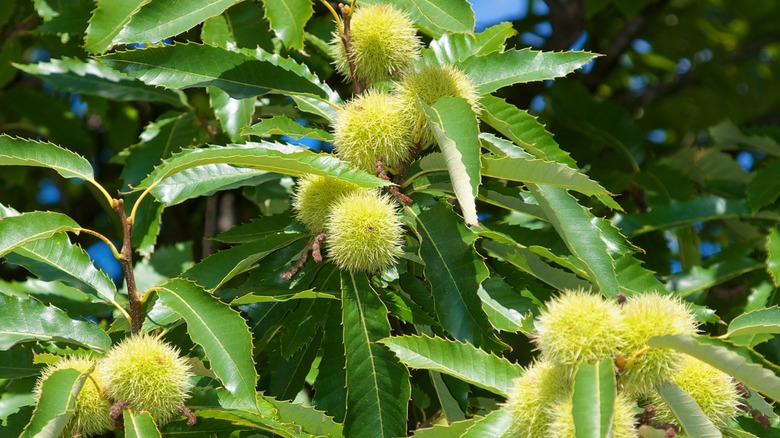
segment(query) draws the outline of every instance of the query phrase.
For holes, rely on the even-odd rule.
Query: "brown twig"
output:
[[[392,184],[394,185],[387,186],[386,188],[390,194],[394,197],[400,202],[407,206],[413,204],[413,200],[408,196],[402,193],[398,185]],[[382,179],[388,181],[392,181],[384,166],[384,164],[381,158],[378,158],[375,165],[376,167],[377,175]]]
[[[123,234],[123,244],[120,253],[121,257],[119,260],[124,274],[127,287],[127,291],[130,304],[131,330],[133,334],[137,334],[141,331],[142,323],[142,309],[141,296],[137,288],[135,281],[133,267],[133,255],[131,238],[132,222],[128,219],[124,209],[124,199],[116,199],[113,204],[115,211],[119,217],[122,226]]]
[[[342,16],[343,24],[343,31],[341,34],[341,39],[345,49],[351,76],[353,88],[353,93],[357,95],[361,94],[365,88],[365,85],[356,75],[355,63],[351,44],[350,31],[351,18],[353,11],[350,6],[339,3],[339,8]]]
[[[303,250],[299,259],[291,269],[281,275],[283,280],[289,281],[296,275],[308,260],[309,252],[312,252],[312,257],[316,263],[321,263],[323,259],[321,252],[321,244],[327,237],[326,233],[322,232],[314,236],[310,242],[306,246]]]
[[[193,426],[197,423],[196,417],[192,410],[189,407],[182,403],[179,407],[180,410],[184,416],[188,419],[186,423],[188,427],[189,426]]]
[[[128,406],[128,403],[124,401],[119,401],[111,406],[109,413],[110,418],[114,421],[117,427],[121,426],[123,422],[122,416],[122,412],[124,408]]]

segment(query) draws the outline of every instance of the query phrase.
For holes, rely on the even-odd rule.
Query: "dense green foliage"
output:
[[[474,11],[467,0],[360,0],[355,7],[389,3],[398,38],[378,38],[385,24],[373,23],[355,49],[371,52],[351,57],[350,8],[306,0],[5,0],[0,10],[0,436],[55,436],[78,429],[80,392],[112,405],[113,437],[216,436],[476,437],[511,436],[523,428],[539,436],[605,437],[614,434],[762,437],[780,433],[774,402],[780,399],[780,317],[777,290],[780,285],[780,121],[779,46],[774,2],[580,0],[531,2],[523,18],[476,31]],[[164,423],[101,390],[94,368],[120,341],[140,332],[158,336],[181,351],[193,376],[175,388],[192,388],[183,408],[164,406]],[[563,290],[582,290],[596,315],[604,307],[615,324],[592,324],[579,305],[557,314]],[[650,312],[630,310],[636,296],[649,293],[670,310],[665,321],[647,323]],[[729,376],[740,383],[725,403],[696,383],[700,375],[730,386]],[[306,199],[297,181],[337,181]],[[662,407],[664,422],[654,421],[648,408],[631,427],[632,408],[640,415],[650,401]],[[631,377],[660,356],[664,373]],[[616,342],[593,343],[587,355],[574,350],[604,332]],[[91,358],[70,367],[63,357]],[[732,419],[735,396],[745,405]],[[356,62],[372,62],[362,78]]]

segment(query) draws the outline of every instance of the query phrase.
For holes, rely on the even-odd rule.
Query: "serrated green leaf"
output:
[[[719,144],[726,144],[730,145],[741,144],[766,153],[771,156],[776,157],[780,157],[780,144],[770,136],[752,135],[743,134],[737,126],[728,119],[709,129],[714,140]]]
[[[197,283],[210,291],[217,289],[223,284],[237,275],[247,270],[258,261],[275,251],[307,236],[300,233],[286,233],[282,232],[268,235],[255,241],[223,250],[213,254],[185,271],[181,276]]]
[[[336,438],[343,436],[343,425],[335,422],[333,418],[324,413],[304,404],[278,400],[274,398],[264,396],[263,399],[273,405],[278,412],[280,420],[295,424],[301,426],[304,431],[319,436],[324,436]]]
[[[322,358],[318,367],[318,374],[313,384],[314,394],[312,402],[315,407],[324,410],[338,422],[343,424],[346,410],[346,385],[345,362],[342,322],[342,312],[335,306],[330,306],[329,313],[323,332],[323,338],[321,344]]]
[[[668,278],[667,288],[680,296],[685,297],[735,278],[748,272],[763,268],[764,264],[756,261],[751,258],[744,257],[737,259],[731,259],[721,262],[713,264],[705,268],[700,266],[695,266],[689,271],[673,275]]]
[[[142,101],[166,103],[175,106],[182,106],[185,98],[182,92],[152,87],[90,59],[85,61],[72,58],[63,58],[39,63],[22,65],[14,64],[18,69],[39,77],[62,91],[88,95],[93,95],[116,101]]]
[[[775,159],[767,162],[765,166],[756,169],[754,176],[747,185],[747,199],[752,211],[757,211],[763,207],[773,203],[780,197],[780,180],[776,177],[780,171],[780,160]]]
[[[579,192],[591,196],[605,195],[610,196],[609,192],[598,183],[579,171],[561,163],[532,159],[509,157],[497,157],[483,156],[481,160],[483,176],[535,184],[542,184]]]
[[[241,130],[250,125],[254,114],[256,98],[236,99],[231,98],[226,92],[214,87],[209,87],[208,90],[210,105],[221,125],[223,130],[228,136],[232,142],[241,142]]]
[[[245,243],[257,240],[270,234],[274,234],[278,232],[287,231],[303,230],[303,228],[297,228],[293,222],[293,217],[291,211],[288,211],[270,216],[260,216],[255,218],[249,222],[237,225],[226,231],[212,238],[218,242],[229,243]]]
[[[313,13],[312,2],[309,0],[262,0],[265,7],[265,17],[269,22],[271,28],[274,32],[282,41],[287,48],[292,48],[298,50],[303,50],[304,34],[304,28],[307,22]]]
[[[464,433],[460,435],[460,438],[504,437],[513,435],[513,423],[514,417],[509,409],[497,409],[484,417],[480,418]]]
[[[209,196],[219,191],[229,190],[241,187],[258,185],[266,181],[279,180],[279,175],[261,170],[242,167],[234,167],[227,164],[209,164],[186,169],[161,181],[151,192],[155,199],[167,206],[177,205],[187,200],[204,196]]]
[[[456,64],[474,83],[479,94],[488,94],[500,88],[517,83],[522,83],[546,80],[564,76],[583,66],[597,56],[593,53],[581,51],[555,52],[544,52],[527,49],[518,50],[512,50],[500,53],[494,53],[483,56],[468,58]]]
[[[107,334],[96,324],[88,321],[80,321],[71,319],[64,311],[52,306],[46,306],[34,300],[0,294],[0,301],[3,310],[0,314],[0,350],[7,349],[16,344],[23,342],[39,340],[44,341],[58,341],[82,346],[101,351],[107,351],[111,346],[111,341]]]
[[[673,200],[667,205],[654,205],[650,212],[630,215],[616,215],[612,222],[627,236],[634,236],[659,229],[667,229],[699,222],[718,219],[734,218],[750,214],[744,200],[732,200],[714,196],[708,196],[685,201]]]
[[[533,116],[526,111],[521,110],[502,99],[489,95],[484,95],[480,101],[481,108],[480,118],[499,132],[531,154],[540,159],[562,163],[576,169],[576,164],[569,154],[561,149],[549,131]]]
[[[480,287],[478,294],[482,302],[482,307],[488,317],[492,326],[498,330],[510,332],[524,332],[523,321],[527,318],[533,317],[530,312],[533,307],[532,301],[512,289],[501,277],[495,276],[491,276]]]
[[[111,45],[113,40],[129,20],[146,4],[152,0],[98,0],[96,9],[93,12],[86,32],[85,41],[85,48],[88,52],[93,54],[105,52]]]
[[[621,287],[613,260],[610,255],[610,249],[602,237],[602,233],[590,212],[578,203],[575,198],[563,189],[544,185],[528,184],[529,189],[575,258],[583,264],[583,268],[589,273],[590,279],[601,291],[605,296],[613,298],[621,291]]]
[[[183,32],[197,25],[208,18],[218,15],[234,4],[237,0],[189,0],[185,2],[178,2],[174,3],[162,1],[151,1],[141,5],[140,9],[135,9],[127,22],[125,22],[120,31],[113,37],[112,44],[123,43],[154,43]]]
[[[479,285],[487,278],[489,274],[484,262],[474,249],[474,243],[477,237],[444,202],[438,202],[418,213],[408,206],[405,211],[416,220],[417,225],[416,229],[421,239],[420,255],[425,265],[426,280],[431,284],[436,317],[447,332],[457,339],[470,342],[477,346],[491,350],[501,349],[503,344],[492,331],[487,317],[481,308],[478,293]]]
[[[273,302],[285,302],[293,300],[310,300],[319,299],[338,300],[338,297],[328,292],[319,292],[312,290],[304,290],[306,291],[294,292],[286,294],[262,295],[256,294],[248,294],[237,298],[230,302],[231,306],[241,305],[254,303]]]
[[[470,105],[464,98],[446,96],[439,99],[432,107],[420,102],[444,157],[453,188],[466,223],[475,226],[478,222],[475,201],[481,180],[480,173],[480,153],[479,130],[475,115]]]
[[[771,307],[769,308],[760,309],[750,312],[741,314],[735,318],[729,323],[728,330],[725,337],[732,338],[736,336],[760,334],[775,334],[780,333],[780,307]]]
[[[27,345],[20,345],[7,349],[0,350],[0,378],[5,379],[17,379],[39,375],[43,365],[34,363],[34,356],[32,350]],[[1,414],[0,418],[4,418]]]
[[[131,409],[127,408],[123,410],[124,430],[126,438],[160,438],[161,435],[151,415],[147,412],[135,412]]]
[[[436,40],[431,41],[429,48],[422,49],[422,57],[429,64],[449,65],[473,56],[483,56],[495,52],[503,50],[506,40],[517,33],[510,22],[502,22],[502,23],[489,27],[482,32],[477,34],[463,33],[446,33]]]
[[[558,290],[587,288],[591,285],[586,281],[569,272],[551,266],[544,262],[541,258],[525,247],[513,242],[506,242],[491,240],[482,240],[482,246],[491,256],[496,257],[505,261],[535,277]],[[494,237],[485,235],[492,239]]]
[[[240,2],[231,7],[220,16],[212,17],[205,21],[201,30],[201,38],[204,43],[215,46],[224,47],[230,44],[240,48],[254,49],[260,47],[267,51],[273,51],[274,47],[272,39],[273,35],[263,17],[263,7],[257,2]]]
[[[516,379],[522,375],[523,371],[522,367],[479,349],[470,344],[453,341],[442,338],[433,338],[425,336],[393,336],[378,341],[393,351],[404,364],[411,368],[433,370],[452,376],[500,395],[508,397]]]
[[[175,155],[159,166],[134,189],[139,190],[159,185],[163,180],[183,171],[208,164],[223,164],[285,174],[293,176],[301,176],[306,174],[327,175],[347,181],[366,188],[385,186],[391,183],[356,168],[330,154],[320,154],[301,147],[263,142],[265,143],[249,143],[242,145],[214,146],[207,148],[189,149]]]
[[[389,350],[375,342],[390,335],[390,325],[387,318],[387,310],[379,299],[365,274],[361,273],[343,274],[341,279],[342,285],[343,323],[346,366],[347,407],[344,425],[344,436],[396,437],[406,435],[407,404],[411,394],[408,371]]]
[[[258,378],[253,359],[252,337],[245,321],[240,314],[210,294],[196,283],[181,279],[173,279],[156,289],[158,295],[163,304],[176,312],[186,321],[189,334],[193,341],[202,347],[214,373],[229,392],[235,396],[245,407],[256,409],[257,404],[255,386]]]
[[[721,438],[723,435],[713,423],[706,416],[693,398],[678,386],[671,382],[667,382],[657,387],[658,392],[672,411],[687,435],[699,438]]]
[[[737,353],[721,346],[701,343],[696,338],[682,335],[665,335],[650,338],[646,344],[651,347],[671,348],[694,357],[728,374],[748,386],[762,393],[776,401],[780,400],[780,377],[757,364],[750,363],[743,357]]]
[[[0,138],[0,166],[29,166],[50,168],[65,178],[79,178],[88,181],[94,181],[94,174],[91,164],[86,159],[71,151],[51,143],[17,138],[2,134]]]
[[[460,437],[478,421],[482,419],[483,417],[478,416],[467,420],[457,421],[447,424],[435,424],[431,427],[420,428],[415,431],[413,436],[416,438],[443,438]]]
[[[48,437],[55,437],[60,435],[75,410],[77,396],[88,376],[89,372],[82,373],[74,369],[67,368],[55,371],[42,381],[41,395],[30,421],[19,438]]]
[[[572,398],[573,407],[572,411],[574,422],[574,429],[577,438],[605,438],[611,436],[615,402],[617,396],[616,387],[615,369],[611,359],[606,359],[596,364],[580,364],[574,377],[574,390]]]
[[[327,97],[327,93],[320,87],[297,73],[266,60],[262,61],[248,55],[211,46],[190,43],[171,45],[131,51],[119,52],[101,56],[100,61],[115,69],[119,70],[148,84],[174,89],[181,89],[210,86],[220,88],[236,99],[250,98],[268,93],[305,94]]]
[[[408,11],[415,22],[436,38],[446,32],[461,33],[468,33],[473,32],[475,24],[474,14],[468,0],[361,0],[361,3],[369,4],[376,3],[390,3],[402,10]]]
[[[765,246],[767,253],[766,269],[770,276],[775,287],[780,286],[780,228],[775,227],[771,229],[766,241]]]
[[[293,119],[282,115],[277,115],[268,119],[264,119],[253,125],[242,130],[240,135],[256,135],[260,136],[267,135],[284,135],[296,139],[303,137],[308,137],[318,139],[323,141],[332,142],[333,138],[332,134],[319,128],[303,126]]]
[[[0,257],[23,246],[40,239],[47,239],[61,232],[78,232],[82,229],[75,221],[65,214],[60,213],[35,211],[23,213],[17,216],[0,218]]]

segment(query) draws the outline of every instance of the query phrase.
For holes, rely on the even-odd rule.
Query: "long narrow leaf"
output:
[[[744,335],[767,334],[775,334],[780,333],[780,307],[772,307],[757,310],[739,315],[730,322],[726,333],[726,337],[732,337]]]
[[[730,375],[744,384],[756,390],[777,401],[780,400],[780,377],[757,364],[749,363],[744,357],[724,347],[698,342],[696,338],[682,335],[665,335],[651,338],[647,343],[649,347],[671,348],[692,356]]]
[[[446,31],[457,33],[469,33],[474,31],[475,19],[471,6],[467,0],[392,0],[398,8],[409,12],[415,22],[420,25],[435,37],[442,35]],[[366,3],[386,3],[386,0],[360,0]]]
[[[252,56],[215,47],[191,43],[149,48],[144,50],[120,52],[102,56],[100,61],[115,69],[119,70],[148,84],[173,89],[213,86],[222,89],[235,99],[242,99],[270,93],[310,94],[315,96],[328,97],[322,88],[296,73],[268,61],[261,61]]]
[[[89,373],[82,373],[74,369],[67,368],[55,371],[42,381],[41,395],[29,424],[19,438],[48,437],[56,437],[60,435],[76,408],[76,399]]]
[[[572,395],[574,427],[577,438],[606,438],[611,436],[615,402],[617,396],[616,389],[616,382],[614,366],[611,359],[606,359],[597,364],[581,364],[578,369],[574,378],[574,391]]]
[[[462,211],[466,223],[473,226],[478,223],[475,200],[481,179],[480,174],[480,153],[479,130],[473,110],[464,98],[446,96],[439,99],[432,107],[422,103],[424,111],[445,159],[446,165],[454,191]]]
[[[424,336],[396,336],[383,339],[380,342],[392,350],[405,365],[412,368],[434,370],[457,378],[503,396],[508,397],[516,379],[522,374],[523,370],[521,366],[509,362],[505,359],[486,352],[466,343],[457,342],[442,338],[432,338]]]
[[[50,168],[65,178],[78,178],[90,181],[94,181],[94,174],[91,164],[86,159],[75,153],[51,143],[17,138],[2,134],[0,138],[0,166],[30,166]]]
[[[64,232],[78,232],[81,228],[75,221],[65,214],[50,212],[41,212],[40,211],[23,213],[17,216],[5,217],[0,220],[0,257],[20,247],[37,240],[50,238],[57,233]]]
[[[723,436],[716,426],[712,423],[702,411],[693,398],[678,386],[670,382],[661,385],[657,388],[658,392],[672,411],[682,427],[687,436],[700,438],[719,438]]]
[[[113,40],[122,29],[127,22],[140,10],[142,6],[150,2],[152,0],[98,0],[96,9],[93,11],[85,37],[85,49],[90,53],[101,53],[107,50],[111,45]]]
[[[446,33],[439,38],[431,42],[429,48],[422,50],[422,57],[429,63],[436,63],[440,65],[450,65],[472,56],[482,56],[504,49],[506,40],[516,33],[510,21],[502,23],[492,26],[477,34],[459,33]]]
[[[346,274],[342,275],[342,293],[344,340],[346,359],[347,406],[344,428],[344,436],[396,437],[406,435],[407,404],[411,394],[408,371],[389,350],[375,342],[390,335],[390,325],[387,318],[387,310],[377,296],[365,274]]]
[[[493,333],[486,315],[482,310],[478,292],[479,286],[488,276],[487,266],[473,248],[477,235],[466,227],[450,207],[442,202],[438,202],[418,213],[412,208],[406,208],[407,213],[417,221],[417,231],[421,237],[420,255],[424,262],[426,277],[432,288],[435,312],[444,329],[455,338],[489,350],[501,349],[504,345]]]
[[[181,279],[173,279],[156,289],[160,299],[165,305],[180,315],[186,322],[189,333],[193,341],[202,347],[216,376],[224,384],[225,388],[247,407],[256,409],[256,388],[257,374],[253,360],[252,338],[245,320],[226,304],[218,300],[196,283]]]
[[[135,412],[131,409],[125,409],[123,412],[125,438],[160,438],[161,435],[151,415],[147,412]]]
[[[82,346],[100,351],[107,351],[111,346],[111,340],[105,332],[95,323],[84,321],[73,320],[64,311],[52,306],[46,306],[34,300],[15,297],[0,294],[0,306],[3,310],[0,314],[0,350],[5,350],[18,343],[37,340],[46,341],[57,341]]]

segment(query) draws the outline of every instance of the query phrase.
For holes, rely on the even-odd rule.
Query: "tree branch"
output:
[[[131,237],[132,225],[132,221],[128,220],[124,208],[124,199],[117,199],[114,203],[114,209],[120,218],[123,234],[123,244],[120,253],[121,258],[119,259],[124,275],[127,287],[127,291],[130,304],[131,330],[133,334],[138,334],[141,330],[143,318],[142,311],[141,295],[137,289],[134,277],[133,264],[133,255]]]

